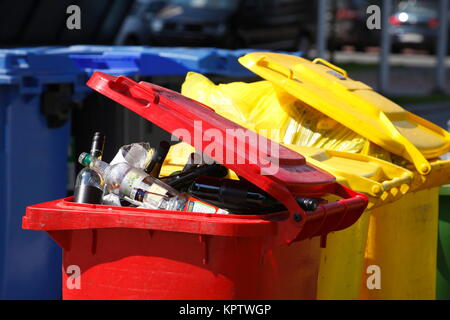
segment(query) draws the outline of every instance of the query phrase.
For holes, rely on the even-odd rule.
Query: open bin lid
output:
[[[305,158],[299,154],[238,125],[215,113],[211,108],[168,89],[144,82],[137,83],[126,77],[117,77],[96,71],[86,85],[119,103],[177,137],[233,171],[268,193],[283,204],[290,213],[286,223],[278,226],[284,242],[308,238],[348,227],[358,219],[367,205],[367,198],[337,183],[332,175],[306,163]],[[314,212],[304,212],[295,199],[296,196],[311,197],[320,197],[326,194],[333,194],[343,198],[337,201],[322,205]],[[257,139],[248,138],[242,132],[251,132]],[[224,161],[225,155],[232,155],[232,161]]]
[[[144,82],[137,83],[126,77],[115,77],[104,73],[96,72],[86,84],[93,89],[119,103],[187,143],[216,161],[224,165],[260,188],[276,195],[277,191],[286,188],[292,195],[310,197],[319,197],[324,194],[333,192],[335,187],[335,177],[324,171],[308,164],[303,156],[287,148],[233,122],[221,116],[208,107],[168,89]]]
[[[427,159],[436,158],[450,150],[450,134],[436,125],[405,110],[396,104],[376,92],[370,87],[361,82],[350,79],[345,71],[322,59],[315,59],[313,62],[293,55],[259,52],[261,53],[250,53],[239,59],[242,64],[252,71],[303,102],[344,125],[370,141],[395,154],[403,157],[412,162],[420,174],[428,174],[432,167]]]

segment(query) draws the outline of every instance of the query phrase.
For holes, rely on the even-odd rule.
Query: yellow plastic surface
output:
[[[381,282],[381,289],[368,289],[366,283],[368,275],[364,274],[361,293],[361,298],[371,300],[394,299],[435,299],[437,238],[438,218],[438,197],[439,189],[437,187],[407,194],[396,202],[381,207],[372,211],[366,250],[366,266],[375,265],[380,266]]]
[[[441,128],[405,110],[393,102],[372,90],[372,88],[361,82],[350,79],[345,71],[321,59],[317,59],[312,62],[302,58],[286,54],[268,53],[250,53],[238,59],[243,65],[263,78],[269,80],[277,86],[277,92],[283,95],[285,91],[300,100],[303,104],[319,111],[384,149],[402,157],[412,162],[420,174],[429,174],[431,167],[427,159],[435,158],[450,150],[450,134]]]
[[[195,149],[189,144],[182,142],[171,146],[168,152],[161,168],[160,175],[163,177],[168,176],[177,171],[182,170],[185,165],[188,161],[191,153],[195,152]]]
[[[327,244],[325,248],[321,249],[321,260],[319,272],[317,298],[320,300],[356,300],[360,298],[361,284],[361,280],[363,277],[365,247],[369,225],[370,212],[366,210],[356,223],[350,227],[341,231],[330,233],[327,237]]]
[[[424,176],[414,172],[414,176],[411,185],[411,192],[434,188],[437,187],[448,184],[450,183],[450,160],[443,160],[435,159],[430,162],[431,166],[431,170],[429,174]]]
[[[355,154],[331,150],[327,150],[289,145],[285,145],[289,148],[303,155],[308,162],[334,175],[339,183],[343,184],[356,191],[364,193],[369,196],[369,205],[367,209],[370,209],[385,202],[390,202],[396,200],[407,192],[413,179],[412,172],[403,168],[382,160],[359,154]]]
[[[185,165],[188,161],[191,154],[195,152],[194,147],[189,144],[184,142],[181,142],[171,146],[161,168],[160,175],[163,177],[168,176],[178,171],[181,171]],[[234,179],[238,179],[238,176],[232,170],[228,170],[228,174],[225,178]]]
[[[301,101],[288,94],[277,94],[274,85],[268,81],[261,81],[250,83],[237,82],[216,85],[203,75],[189,72],[182,86],[182,94],[214,108],[216,112],[229,119],[274,140],[282,143],[352,152],[360,152],[368,141],[349,129],[311,107],[305,106],[300,109]],[[295,114],[291,114],[293,110],[298,112]]]

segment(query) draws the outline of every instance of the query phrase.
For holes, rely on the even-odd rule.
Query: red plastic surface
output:
[[[336,183],[331,175],[307,164],[301,155],[280,146],[280,169],[272,175],[261,175],[267,166],[261,159],[271,159],[270,155],[247,141],[242,141],[246,151],[236,154],[242,164],[224,164],[229,168],[264,190],[283,203],[288,211],[265,215],[231,215],[178,212],[74,203],[68,198],[30,206],[23,220],[23,228],[47,231],[64,250],[64,270],[74,264],[81,267],[83,284],[81,289],[69,289],[65,284],[69,277],[64,271],[63,290],[65,299],[203,299],[255,299],[272,298],[313,299],[315,295],[319,250],[317,246],[318,238],[305,240],[317,236],[326,236],[329,232],[344,229],[355,223],[367,206],[367,197]],[[166,89],[147,83],[137,83],[127,78],[95,73],[88,85],[170,132],[182,128],[194,135],[212,128],[224,133],[227,128],[244,129],[234,123],[225,119],[199,103]],[[332,194],[339,196],[341,200],[320,205],[315,212],[303,212],[294,196],[321,196]],[[232,145],[221,143],[223,154],[235,150]],[[249,161],[252,153],[257,153],[261,156],[255,164]],[[200,151],[217,160],[215,155],[201,147]],[[193,124],[195,120],[202,120],[202,130]]]
[[[329,232],[346,228],[356,222],[364,208],[361,204],[366,198],[354,197],[320,205],[316,211],[307,214],[307,219],[299,235],[300,229],[295,229],[296,238],[289,238],[286,225],[290,225],[288,212],[259,215],[207,214],[201,213],[157,210],[74,203],[71,197],[26,207],[27,214],[23,219],[23,228],[28,229],[48,231],[117,228],[126,228],[191,233],[201,235],[236,237],[268,237],[268,247],[276,246],[274,239],[278,240],[281,244],[295,240],[305,239],[320,235],[325,235]],[[349,190],[342,187],[340,195],[344,197]]]
[[[120,229],[93,229],[66,231],[55,231],[50,233],[53,238],[64,245],[62,280],[63,299],[301,299],[315,299],[320,256],[319,239],[316,238],[265,251],[266,237],[228,237],[200,236],[192,234],[119,228]],[[80,268],[79,288],[73,288],[74,281],[71,277],[73,266]]]
[[[354,223],[359,216],[354,209],[361,205],[354,199],[344,202],[346,210],[335,203],[320,206],[317,214],[311,215],[301,233],[303,241],[280,246],[278,241],[284,238],[287,213],[247,216],[175,212],[72,203],[72,197],[28,207],[27,214],[23,219],[23,228],[38,230],[46,230],[63,249],[63,299],[315,299],[320,255],[319,238],[304,239],[312,234],[326,232],[328,227],[332,225],[334,230],[344,228]],[[70,285],[74,280],[71,275],[73,265],[80,269],[79,289]]]

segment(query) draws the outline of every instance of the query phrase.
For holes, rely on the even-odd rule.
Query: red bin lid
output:
[[[324,194],[333,192],[335,179],[332,175],[318,168],[306,163],[305,158],[301,155],[229,120],[214,112],[211,108],[171,90],[146,82],[136,82],[124,76],[117,77],[96,71],[87,83],[89,87],[108,97],[191,145],[197,150],[205,154],[269,193],[282,202],[283,198],[276,194],[277,190],[286,188],[289,193],[298,196],[319,197]]]

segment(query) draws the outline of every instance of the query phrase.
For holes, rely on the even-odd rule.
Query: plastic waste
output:
[[[96,171],[103,177],[107,189],[112,193],[135,205],[151,209],[159,209],[175,211],[191,211],[209,213],[225,213],[226,211],[200,201],[192,197],[186,193],[181,193],[157,179],[149,175],[144,170],[130,166],[127,162],[122,162],[112,165],[98,159],[87,153],[82,153],[79,158],[79,163]]]

